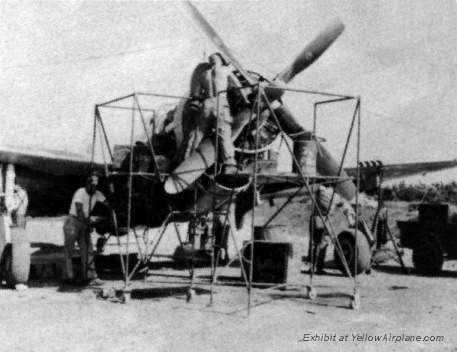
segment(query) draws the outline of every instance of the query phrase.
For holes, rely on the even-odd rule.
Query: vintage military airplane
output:
[[[244,214],[255,205],[242,200],[253,199],[254,191],[269,199],[291,196],[298,188],[303,176],[296,172],[277,174],[273,163],[263,163],[257,182],[258,189],[253,189],[249,177],[253,168],[252,155],[244,153],[247,132],[263,133],[266,137],[259,146],[254,139],[249,140],[247,150],[260,150],[265,153],[269,144],[281,131],[292,137],[293,142],[302,142],[301,138],[310,134],[297,121],[281,100],[286,84],[315,61],[338,37],[344,30],[344,25],[337,20],[325,29],[283,70],[271,81],[256,73],[244,69],[213,28],[193,4],[187,3],[191,14],[206,34],[232,66],[241,85],[228,92],[229,100],[235,101],[234,114],[241,113],[241,108],[236,103],[240,90],[244,90],[244,97],[248,97],[247,105],[255,105],[256,87],[260,82],[264,87],[265,97],[258,105],[263,119],[261,124],[246,123],[241,132],[232,136],[239,152],[238,161],[242,167],[237,178],[230,178],[228,191],[218,193],[220,205],[232,201],[236,204],[237,223],[241,225]],[[165,177],[135,178],[132,188],[131,226],[142,224],[152,227],[160,226],[171,210],[186,211],[196,210],[201,213],[210,212],[218,210],[212,199],[226,180],[213,173],[212,166],[216,161],[216,148],[213,138],[204,138],[199,147],[177,166],[172,169],[157,170],[156,156],[171,158],[184,141],[181,122],[188,112],[185,99],[172,113],[176,128],[164,134],[153,136],[152,148],[144,141],[140,141],[131,152],[133,157],[126,156],[118,170],[109,164],[109,183],[113,182],[114,190],[111,195],[112,203],[118,215],[119,227],[127,224],[126,204],[129,192],[127,178],[122,172],[130,170],[129,161],[133,162],[133,171],[139,171],[142,157],[152,157],[152,161],[144,171],[151,173],[164,172]],[[0,163],[16,165],[16,181],[29,191],[30,203],[30,215],[63,214],[67,212],[72,194],[82,183],[85,176],[93,168],[104,170],[103,165],[91,163],[88,157],[53,152],[11,148],[0,148]],[[321,143],[317,141],[317,177],[342,177],[355,175],[355,168],[340,170],[339,164]],[[457,160],[443,162],[389,165],[384,166],[384,179],[425,171],[437,170],[457,166]],[[350,178],[335,184],[335,188],[346,200],[352,200],[356,190],[355,185]]]
[[[6,165],[11,164],[15,166],[16,182],[26,190],[30,198],[29,213],[32,217],[62,215],[67,213],[70,200],[75,190],[82,185],[91,168],[90,158],[86,155],[76,154],[69,154],[63,151],[46,149],[40,150],[36,148],[32,149],[24,147],[0,146],[0,165]],[[409,176],[428,173],[457,167],[457,160],[410,163],[387,164],[383,166],[384,181],[399,179]],[[350,177],[355,177],[356,169],[353,167],[344,169]],[[96,167],[102,170],[102,164],[96,164]],[[4,166],[2,170],[4,175],[6,169]]]

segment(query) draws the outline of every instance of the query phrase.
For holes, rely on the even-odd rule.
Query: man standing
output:
[[[74,282],[75,279],[72,262],[72,253],[74,249],[75,242],[78,241],[81,259],[81,277],[83,283],[89,281],[89,285],[99,285],[103,282],[97,278],[95,267],[93,252],[93,248],[90,234],[91,230],[90,217],[90,213],[97,202],[105,202],[105,196],[97,189],[99,178],[97,174],[91,174],[87,179],[85,187],[80,188],[74,193],[71,204],[69,214],[64,224],[63,230],[64,234],[65,277],[66,281]]]
[[[314,266],[314,271],[318,274],[323,274],[327,248],[330,240],[328,232],[329,221],[325,218],[334,212],[337,207],[341,209],[348,222],[348,226],[351,227],[355,226],[355,212],[349,203],[336,193],[332,187],[326,187],[322,185],[319,185],[315,193],[315,197],[316,203],[313,207],[313,211],[311,215],[309,231],[314,233],[313,246],[309,245],[308,258],[310,264]],[[311,254],[311,246],[314,250]],[[323,220],[320,215],[324,218]]]
[[[225,58],[218,52],[209,56],[208,61],[198,64],[194,70],[191,78],[190,93],[191,99],[188,103],[185,109],[186,116],[183,120],[183,127],[184,141],[182,145],[185,150],[182,150],[178,153],[181,159],[185,159],[192,151],[196,149],[204,138],[210,135],[213,129],[217,126],[216,131],[218,139],[219,154],[219,158],[224,165],[224,171],[231,171],[236,170],[236,164],[234,156],[234,151],[232,131],[233,120],[230,111],[226,92],[230,85],[239,86],[239,82]]]
[[[23,228],[25,228],[26,224],[26,213],[28,206],[28,202],[29,202],[27,193],[19,184],[15,184],[13,191],[12,203],[9,205],[10,207],[12,222],[16,226]]]

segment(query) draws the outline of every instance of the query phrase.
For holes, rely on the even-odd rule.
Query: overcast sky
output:
[[[457,82],[457,4],[455,0],[429,1],[316,1],[196,2],[196,5],[246,67],[272,77],[293,59],[296,54],[334,17],[338,17],[346,24],[346,30],[333,46],[317,61],[290,84],[297,87],[361,95],[363,124],[362,145],[362,159],[376,158],[391,162],[448,159],[457,157]],[[214,51],[214,47],[199,30],[180,2],[23,2],[1,1],[0,6],[0,61],[2,76],[0,82],[0,115],[2,144],[36,146],[86,153],[89,148],[94,104],[138,90],[180,95],[186,94],[192,69],[204,56]],[[349,116],[349,106],[342,106],[324,111],[319,131],[334,152],[341,147]],[[310,100],[291,95],[285,99],[305,127],[311,127]]]

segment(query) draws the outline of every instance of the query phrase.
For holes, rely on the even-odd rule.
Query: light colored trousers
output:
[[[75,217],[70,215],[66,219],[63,227],[64,237],[64,248],[65,270],[65,275],[67,279],[74,279],[74,275],[72,259],[72,254],[75,248],[75,243],[78,242],[81,259],[81,271],[83,280],[96,278],[97,276],[95,269],[92,241],[91,242],[90,231],[85,224]]]

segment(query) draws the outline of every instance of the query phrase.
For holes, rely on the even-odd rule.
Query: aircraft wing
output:
[[[307,191],[300,175],[292,172],[278,172],[274,170],[275,165],[265,161],[261,161],[258,166],[259,170],[257,177],[257,185],[263,199],[287,198],[293,196],[306,195]],[[383,166],[383,179],[388,180],[415,175],[422,173],[431,172],[457,167],[457,160],[450,160],[446,161],[426,162],[410,163],[388,164]],[[338,182],[338,177],[318,176],[310,180],[309,184],[317,182],[324,184],[330,184]],[[344,168],[350,178],[355,179],[356,175],[356,168]],[[245,176],[252,175],[252,169],[242,173]],[[361,172],[364,173],[362,166]]]
[[[70,203],[73,192],[84,184],[84,180],[90,170],[90,158],[86,156],[78,154],[40,148],[0,146],[0,164],[15,164],[16,182],[27,190],[29,198],[29,209],[28,214],[32,216],[53,216],[66,214]],[[95,169],[101,171],[103,168],[103,164],[94,164]]]
[[[457,167],[457,159],[455,160],[429,162],[405,163],[383,165],[383,179],[388,180],[425,173],[437,171]],[[345,169],[349,176],[356,177],[356,168],[347,168]]]
[[[14,147],[6,146],[4,147],[0,147],[0,163],[6,164],[10,163],[20,167],[24,167],[28,169],[56,176],[63,176],[67,175],[74,176],[80,176],[87,175],[90,167],[90,158],[80,154],[65,152],[56,150],[38,149],[34,149],[26,147]],[[102,168],[103,165],[99,164],[93,164],[98,169]]]
[[[382,166],[384,180],[390,180],[398,178],[443,170],[457,167],[457,159],[453,160],[428,162],[406,163],[390,164]],[[299,185],[303,183],[300,175],[292,172],[277,172],[273,170],[271,164],[270,166],[267,161],[265,169],[263,163],[259,167],[260,171],[257,176],[257,181],[259,185],[266,185],[275,183],[288,184],[290,187]],[[314,179],[319,182],[338,182],[337,177],[323,176],[318,176]],[[356,167],[344,169],[350,178],[356,179]],[[367,167],[360,167],[361,172],[362,174]],[[251,170],[245,174],[252,173]]]

